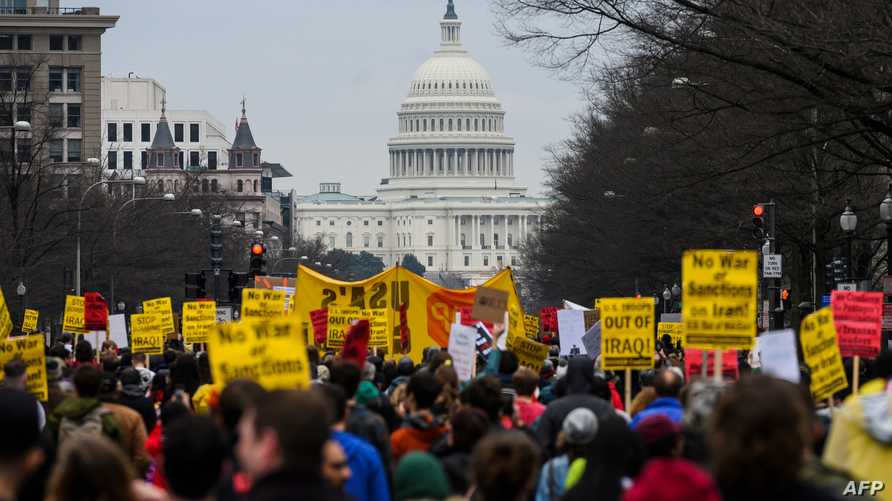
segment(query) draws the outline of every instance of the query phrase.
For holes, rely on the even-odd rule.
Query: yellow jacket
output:
[[[892,501],[892,410],[892,392],[886,392],[887,381],[877,378],[862,386],[860,395],[853,395],[847,398],[842,407],[834,411],[830,432],[824,451],[823,461],[829,466],[848,471],[858,480],[873,481],[884,481],[885,489],[879,493],[879,500]]]

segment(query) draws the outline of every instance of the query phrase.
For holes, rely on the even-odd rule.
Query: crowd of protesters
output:
[[[493,349],[472,381],[460,383],[446,351],[428,348],[420,365],[407,358],[385,360],[370,353],[363,365],[309,347],[313,383],[308,389],[268,391],[249,379],[214,385],[207,353],[189,351],[173,340],[161,356],[134,355],[107,342],[97,355],[89,342],[66,338],[49,348],[46,363],[50,398],[41,403],[25,392],[25,363],[17,359],[6,364],[0,394],[0,501],[25,500],[334,500],[383,501],[467,499],[476,501],[625,500],[827,500],[841,498],[855,481],[885,482],[886,489],[875,493],[882,499],[892,499],[892,357],[888,352],[868,365],[861,391],[831,406],[811,400],[805,371],[801,386],[746,370],[739,380],[687,379],[675,356],[658,355],[657,369],[638,373],[634,402],[625,410],[616,388],[623,383],[588,357],[549,358],[539,373],[519,365],[514,353]]]

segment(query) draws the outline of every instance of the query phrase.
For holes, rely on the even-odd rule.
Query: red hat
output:
[[[623,501],[686,501],[690,500],[709,501],[721,501],[722,497],[716,485],[710,475],[693,463],[684,459],[676,458],[658,458],[649,461],[634,482],[633,486],[624,494]]]
[[[635,429],[642,441],[645,445],[652,444],[672,436],[678,436],[681,432],[681,427],[664,414],[654,414],[642,420]]]

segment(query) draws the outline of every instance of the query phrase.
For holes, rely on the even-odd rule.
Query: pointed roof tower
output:
[[[458,18],[456,13],[454,4],[453,0],[448,0],[447,7],[447,11],[443,19],[450,20],[457,20]]]
[[[230,151],[230,168],[260,168],[261,164],[260,154],[262,150],[257,145],[253,137],[246,114],[246,97],[241,100],[242,108],[242,113]]]
[[[183,168],[180,164],[179,153],[180,149],[176,146],[169,128],[166,115],[166,96],[162,98],[162,107],[161,116],[157,125],[155,135],[151,145],[147,150],[149,164],[147,168]]]

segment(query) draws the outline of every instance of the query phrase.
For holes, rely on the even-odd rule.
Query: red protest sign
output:
[[[863,358],[875,358],[879,354],[881,341],[883,306],[883,296],[881,292],[849,291],[833,290],[831,305],[841,356],[846,357],[859,356]]]
[[[318,310],[314,310],[309,313],[313,328],[314,336],[314,341],[316,345],[321,345],[325,343],[327,336],[328,314],[328,309],[320,309]]]
[[[87,292],[84,296],[84,325],[86,330],[91,331],[103,331],[107,330],[108,324],[108,308],[104,298],[99,292]]]
[[[353,324],[350,328],[345,338],[344,346],[341,353],[342,359],[354,362],[358,367],[363,368],[367,355],[369,339],[370,335],[369,330],[369,320],[362,319]]]
[[[493,331],[493,324],[488,321],[480,321],[473,318],[472,311],[471,307],[462,307],[458,310],[460,313],[460,323],[465,326],[476,327],[478,322],[482,323],[488,330]]]
[[[706,373],[704,373],[703,364],[704,350],[685,347],[685,379],[689,381],[691,377],[712,377],[714,373],[714,350],[709,350],[705,351],[708,355]],[[726,378],[736,379],[739,377],[738,366],[737,350],[722,350],[722,375]]]
[[[540,310],[540,318],[543,332],[557,332],[558,328],[557,315],[557,307],[546,307]]]

